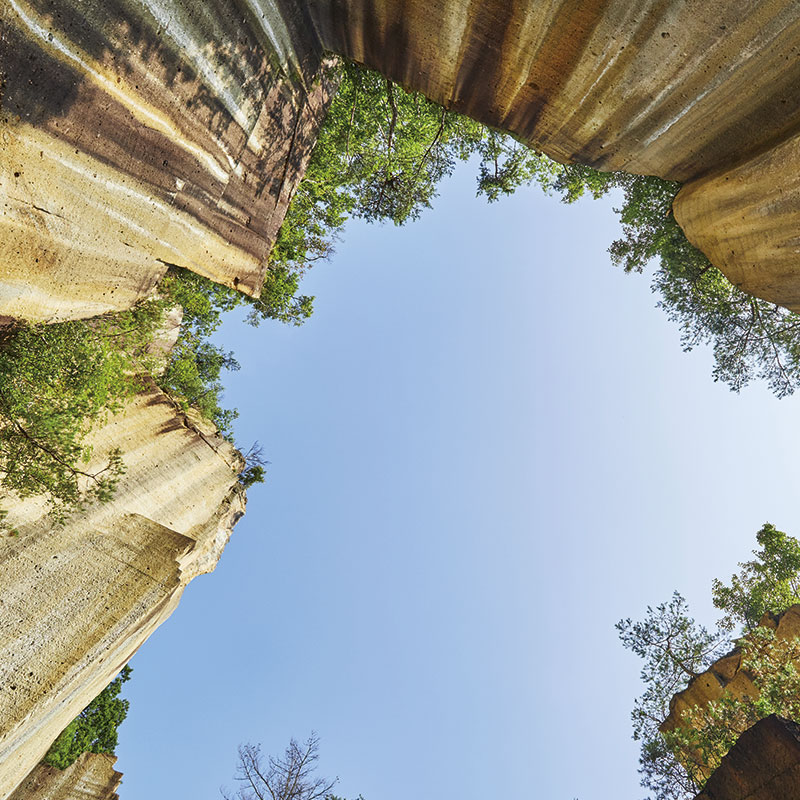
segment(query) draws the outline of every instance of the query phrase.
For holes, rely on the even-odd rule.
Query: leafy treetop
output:
[[[132,669],[126,666],[114,680],[93,700],[59,736],[52,745],[43,759],[43,763],[63,770],[72,764],[83,752],[102,753],[114,753],[118,740],[118,728],[127,716],[129,702],[119,697],[123,684],[130,679]]]
[[[755,558],[741,564],[741,572],[732,577],[730,587],[717,580],[713,582],[714,603],[725,615],[712,632],[690,618],[687,602],[676,591],[670,601],[648,609],[644,621],[621,620],[617,625],[622,644],[644,660],[641,678],[646,688],[632,710],[633,738],[641,742],[640,771],[643,786],[651,791],[655,800],[691,800],[701,788],[707,777],[743,730],[770,713],[793,716],[800,713],[796,697],[800,697],[800,641],[777,639],[771,631],[756,627],[764,612],[779,613],[800,600],[800,542],[766,523],[756,535],[761,549],[754,551]],[[681,726],[665,734],[660,727],[669,714],[672,697],[732,646],[731,633],[740,627],[744,636],[736,642],[742,650],[742,668],[748,671],[760,693],[758,698],[735,697],[726,692],[718,701],[688,711]]]

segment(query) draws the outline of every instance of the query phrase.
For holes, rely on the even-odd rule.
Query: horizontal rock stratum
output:
[[[2,0],[0,14],[0,316],[49,321],[86,317],[127,308],[150,292],[172,263],[253,295],[260,293],[269,252],[311,151],[328,96],[328,86],[317,75],[321,57],[308,23],[268,8],[263,14],[247,3],[144,0]]]
[[[166,395],[155,389],[139,396],[91,436],[98,465],[112,448],[120,448],[126,471],[112,502],[94,507],[61,526],[53,525],[39,500],[1,502],[19,535],[0,538],[0,798],[6,798],[35,766],[61,731],[115,676],[143,642],[174,610],[186,585],[194,577],[214,568],[235,524],[244,512],[244,496],[237,479],[243,464],[241,456],[206,423],[182,413]]]
[[[788,0],[652,0],[563,0],[546,4],[528,0],[116,0],[5,0],[0,9],[0,138],[0,316],[53,320],[123,308],[148,292],[171,262],[252,294],[259,291],[269,249],[309,153],[329,89],[318,81],[323,52],[343,53],[448,106],[517,135],[557,159],[679,180],[688,184],[676,201],[676,216],[690,237],[737,285],[763,298],[800,309],[797,242],[800,202],[797,183],[800,120],[800,3]]]

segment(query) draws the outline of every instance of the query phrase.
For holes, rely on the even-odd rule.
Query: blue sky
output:
[[[755,546],[755,532],[766,520],[793,534],[800,533],[797,502],[798,399],[777,400],[758,384],[736,395],[712,381],[710,352],[682,353],[677,330],[656,307],[647,276],[627,276],[611,265],[606,249],[619,232],[611,198],[566,206],[532,188],[492,205],[474,197],[474,167],[464,165],[444,184],[434,209],[406,228],[350,224],[333,260],[314,268],[304,287],[317,298],[314,317],[300,329],[268,324],[254,330],[232,317],[219,336],[243,364],[229,379],[226,401],[241,411],[237,435],[243,445],[260,440],[271,463],[267,484],[251,491],[247,511],[215,573],[192,582],[178,610],[134,658],[126,694],[132,702],[118,751],[125,800],[217,798],[220,784],[232,787],[237,744],[249,740],[274,753],[314,729],[321,737],[320,773],[340,777],[337,794],[371,800],[522,798],[549,800],[639,799],[636,745],[630,739],[629,710],[639,688],[637,659],[619,647],[613,623],[682,590],[700,619],[711,622],[710,580],[729,576]]]

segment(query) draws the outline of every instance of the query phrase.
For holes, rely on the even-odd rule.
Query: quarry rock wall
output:
[[[509,131],[558,160],[663,177],[688,183],[676,202],[676,216],[690,237],[735,283],[751,293],[796,309],[800,307],[796,238],[800,209],[796,180],[800,124],[800,4],[788,0],[641,0],[559,0],[545,4],[527,0],[64,0],[4,0],[0,14],[0,316],[54,321],[124,308],[153,289],[168,264],[177,264],[253,295],[260,289],[269,251],[311,150],[331,89],[319,71],[325,52],[340,52],[449,107]]]
[[[259,294],[269,253],[295,187],[305,169],[329,95],[330,87],[320,72],[321,52],[311,25],[299,7],[283,9],[280,2],[237,0],[2,0],[0,12],[0,316],[50,322],[125,309],[150,292],[172,263],[249,294]]]
[[[557,159],[684,181],[674,212],[687,234],[736,284],[766,299],[800,310],[797,232],[800,228],[800,5],[792,0],[553,0],[166,0],[1,0],[0,5],[0,320],[56,321],[123,309],[150,293],[170,264],[178,265],[250,294],[258,294],[274,238],[310,153],[333,87],[323,67],[327,52],[343,54],[482,122],[506,129]],[[119,446],[128,470],[113,502],[55,528],[35,499],[12,503],[9,521],[20,533],[0,542],[0,799],[15,789],[70,720],[107,684],[153,630],[173,611],[188,580],[213,567],[244,505],[237,481],[241,458],[209,428],[179,411],[166,396],[153,388],[95,433],[97,458]],[[699,698],[746,680],[732,657],[690,688]]]
[[[117,790],[122,779],[122,774],[113,768],[117,758],[103,754],[83,753],[76,762],[65,770],[61,770],[43,765],[37,765],[8,800],[118,800]]]
[[[800,131],[800,58],[800,6],[787,0],[772,0],[754,5],[750,0],[560,0],[547,3],[517,0],[311,0],[322,46],[364,63],[443,104],[496,127],[510,131],[560,161],[579,161],[603,170],[620,170],[686,181]]]
[[[796,800],[800,795],[800,727],[795,722],[772,715],[760,721],[743,733],[708,780],[702,792],[696,796],[696,800]]]
[[[602,170],[624,170],[688,183],[676,199],[675,214],[688,236],[736,285],[757,296],[800,311],[800,187],[800,5],[792,0],[655,0],[558,0],[548,3],[517,0],[309,0],[323,47],[361,62],[455,110],[512,133],[559,161],[586,163]]]
[[[244,462],[234,448],[215,433],[213,427],[181,412],[165,394],[154,388],[138,397],[91,436],[98,467],[113,448],[120,448],[126,471],[112,502],[95,506],[60,526],[52,523],[41,500],[2,498],[2,506],[9,510],[8,524],[18,532],[0,538],[0,738],[0,798],[6,798],[30,772],[66,725],[111,681],[149,635],[173,612],[189,580],[213,569],[237,521],[244,512],[244,496],[237,479]]]

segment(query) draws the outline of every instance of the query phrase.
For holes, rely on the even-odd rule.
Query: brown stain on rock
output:
[[[716,224],[717,186],[705,178],[752,163],[753,171],[800,132],[800,4],[782,0],[645,0],[635,4],[614,0],[555,0],[551,3],[518,0],[272,0],[255,10],[245,0],[192,2],[128,0],[9,0],[0,10],[0,70],[3,86],[1,136],[22,142],[0,150],[0,265],[0,315],[55,320],[126,307],[149,291],[163,273],[162,262],[178,264],[252,295],[259,291],[269,252],[289,201],[304,170],[332,87],[318,81],[324,50],[340,53],[379,70],[391,79],[488,124],[506,129],[558,160],[688,182],[684,197],[708,192],[703,211],[684,211],[684,198],[676,206],[693,239],[736,284],[795,309],[799,293],[793,233],[800,219],[790,202],[783,203],[779,222],[765,221],[776,206],[776,193],[792,190],[790,176],[743,192],[739,201],[745,221],[737,246],[728,246],[727,218]],[[36,155],[52,154],[46,175],[36,167]]]
[[[271,39],[276,21],[258,18],[247,2],[207,3],[201,14],[192,3],[175,2],[167,14],[160,4],[90,0],[77,5],[69,0],[16,0],[0,9],[0,73],[4,86],[0,116],[0,138],[11,146],[0,148],[0,199],[7,210],[0,219],[0,315],[51,321],[125,308],[149,292],[164,272],[162,262],[177,264],[254,296],[260,292],[269,253],[291,196],[303,172],[332,88],[318,73],[322,55],[305,14],[287,14],[277,51]],[[48,161],[46,172],[37,161],[41,156]]]
[[[122,774],[113,768],[117,758],[105,754],[83,753],[72,766],[64,770],[42,765],[37,765],[7,800],[118,800],[117,790],[122,780]]]

